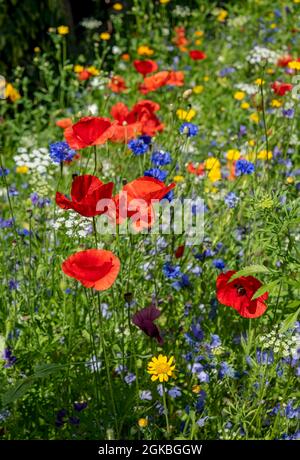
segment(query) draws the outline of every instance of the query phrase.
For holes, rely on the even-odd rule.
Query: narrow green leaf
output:
[[[261,296],[265,293],[267,292],[270,294],[274,291],[274,287],[278,285],[280,282],[280,280],[276,280],[269,283],[263,285],[256,291],[252,297],[252,300],[254,300]]]
[[[258,273],[269,273],[269,269],[266,267],[262,265],[252,265],[250,266],[243,268],[245,269],[240,270],[232,276],[228,282],[230,282],[242,276],[246,276],[251,275]]]
[[[287,331],[297,320],[300,312],[300,308],[297,308],[299,309],[295,312],[287,316],[282,325],[280,329],[280,332],[283,333]],[[298,305],[300,302],[299,300]]]

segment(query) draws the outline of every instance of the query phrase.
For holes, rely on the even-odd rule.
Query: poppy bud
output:
[[[125,300],[128,304],[132,302],[133,297],[133,293],[132,292],[128,292],[124,294],[124,298]]]

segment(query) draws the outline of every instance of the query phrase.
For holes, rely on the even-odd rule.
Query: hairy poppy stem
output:
[[[168,411],[166,397],[166,392],[164,382],[163,385],[163,403],[165,416],[166,424],[167,433],[169,436],[170,432],[170,428],[168,415]]]

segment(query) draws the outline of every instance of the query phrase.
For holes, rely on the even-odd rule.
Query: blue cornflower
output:
[[[73,405],[75,411],[80,412],[86,408],[88,404],[86,401],[78,402],[76,401]]]
[[[186,288],[190,286],[191,284],[188,275],[184,274],[183,273],[180,280],[176,281],[172,284],[172,287],[178,291],[183,288]]]
[[[288,108],[290,109],[283,109],[282,112],[283,116],[287,118],[291,119],[295,116],[294,115],[295,112],[293,108]]]
[[[180,388],[176,386],[172,387],[172,388],[168,390],[168,393],[170,397],[176,399],[174,398],[180,397],[182,393],[181,392]]]
[[[213,349],[218,347],[221,346],[221,342],[220,337],[216,334],[211,334],[211,338],[210,347]]]
[[[0,167],[0,177],[7,176],[9,174],[10,170],[8,168],[4,168]]]
[[[2,219],[0,216],[0,228],[9,228],[13,227],[14,220],[12,219],[6,219],[8,220]]]
[[[163,273],[167,278],[172,279],[177,278],[180,276],[181,276],[180,266],[174,266],[170,264],[172,263],[166,262],[163,266]]]
[[[68,144],[67,142],[63,141],[62,142],[58,142],[50,144],[49,147],[49,153],[50,157],[54,163],[60,163],[64,161],[72,161],[72,160],[76,153],[75,150],[71,149]]]
[[[239,130],[239,134],[238,132],[239,137],[241,137],[247,134],[247,127],[244,125],[240,125]]]
[[[210,379],[208,373],[204,371],[201,371],[201,372],[197,374],[197,376],[200,382],[203,383],[209,383],[210,381]]]
[[[152,141],[152,137],[148,135],[141,135],[140,137],[139,135],[139,140],[142,140],[145,144],[150,145]]]
[[[168,174],[167,172],[158,168],[152,168],[145,171],[144,172],[144,176],[147,176],[155,178],[163,182],[166,178]]]
[[[142,390],[144,391],[140,391],[140,395],[139,396],[141,400],[150,400],[148,401],[152,400],[152,395],[151,391],[147,390]]]
[[[232,67],[226,67],[222,69],[221,69],[219,73],[219,76],[222,77],[227,77],[225,76],[232,74],[230,73],[234,73],[236,69]]]
[[[216,269],[223,270],[225,268],[225,264],[223,260],[221,259],[214,259],[212,262],[212,263]]]
[[[148,150],[149,148],[149,144],[148,144],[141,138],[137,138],[139,139],[133,139],[128,142],[128,147],[133,153],[136,156],[145,154]]]
[[[171,157],[170,153],[162,150],[158,151],[155,151],[152,153],[151,160],[152,163],[157,166],[164,166],[170,164],[172,160]]]
[[[198,418],[197,422],[196,422],[199,427],[203,427],[204,426],[206,421],[209,417],[207,416],[204,417],[199,419]]]
[[[235,376],[235,372],[233,368],[226,362],[225,361],[220,363],[220,368],[218,373],[218,377],[221,379],[222,379],[227,376],[228,377],[233,377]]]
[[[272,350],[262,350],[258,348],[256,351],[256,358],[258,363],[261,364],[267,364],[265,365],[272,364],[274,361],[274,355]]]
[[[239,197],[233,192],[229,192],[224,198],[224,201],[228,208],[235,208],[239,201]]]
[[[244,175],[249,175],[253,173],[255,169],[255,168],[254,164],[244,159],[238,159],[235,165],[235,173],[237,176]]]
[[[129,385],[131,385],[136,379],[136,375],[132,373],[128,373],[124,378],[124,381]]]
[[[4,365],[5,368],[9,368],[13,366],[17,360],[17,359],[13,354],[11,349],[9,348],[11,347],[8,347],[4,349],[3,354],[3,358],[6,362]]]
[[[188,138],[189,137],[193,137],[197,135],[199,130],[198,126],[192,123],[184,122],[180,127],[179,131],[180,131],[181,134],[186,134]]]
[[[8,286],[10,290],[17,290],[19,287],[19,282],[13,279],[11,279],[10,281],[9,279]]]
[[[193,323],[191,326],[191,330],[196,340],[200,342],[204,339],[204,333],[199,322],[197,323]]]
[[[163,198],[165,201],[165,199],[169,201],[169,202],[173,202],[172,201],[174,198],[174,190],[170,190]]]

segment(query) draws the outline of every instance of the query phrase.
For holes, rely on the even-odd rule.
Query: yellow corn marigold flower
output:
[[[209,76],[205,75],[207,76],[204,76],[203,80],[205,81],[209,81],[210,77],[209,79]]]
[[[111,37],[110,33],[106,32],[102,32],[99,36],[100,39],[104,41],[108,41]]]
[[[248,102],[244,102],[241,104],[241,108],[244,109],[249,109],[250,105]]]
[[[205,169],[210,170],[217,168],[220,168],[221,166],[220,162],[217,158],[213,157],[210,157],[205,160],[204,165]]]
[[[75,65],[74,67],[74,71],[75,73],[79,73],[83,71],[84,69],[85,68],[81,65]]]
[[[69,27],[67,26],[62,25],[58,27],[57,26],[57,31],[59,35],[65,35],[69,33]]]
[[[234,99],[238,100],[239,101],[243,100],[244,99],[246,94],[244,94],[246,93],[242,91],[238,91],[234,93]]]
[[[148,420],[145,418],[140,418],[138,421],[138,425],[140,428],[144,428],[148,426]]]
[[[272,23],[270,26],[270,29],[274,29],[278,26],[277,25],[276,23]]]
[[[20,166],[16,167],[16,173],[23,174],[27,174],[29,170],[28,166],[24,165],[22,166]]]
[[[151,380],[155,381],[159,379],[160,382],[167,382],[169,379],[169,377],[174,377],[174,375],[173,371],[175,370],[175,366],[174,364],[172,365],[174,358],[172,355],[169,360],[168,360],[167,356],[163,356],[161,353],[157,358],[155,357],[152,358],[152,361],[149,362],[147,372],[152,375]]]
[[[228,12],[226,10],[222,9],[221,9],[218,14],[217,16],[217,20],[220,22],[224,22],[228,15]]]
[[[270,74],[274,74],[275,72],[275,70],[271,68],[270,68],[266,70],[266,73]]]
[[[235,161],[239,159],[241,154],[240,154],[239,150],[235,149],[231,149],[227,151],[226,156],[227,160],[231,161]]]
[[[272,151],[263,150],[259,152],[258,151],[257,157],[258,159],[263,160],[268,160],[272,159],[273,156]]]
[[[249,117],[250,120],[256,123],[259,123],[260,118],[259,117],[258,113],[256,112],[254,113],[252,113]]]
[[[265,82],[263,79],[259,78],[255,80],[255,84],[259,86],[262,86]]]
[[[248,142],[249,145],[253,147],[254,146],[256,145],[256,141],[254,139],[250,139]]]
[[[113,5],[113,9],[116,11],[121,11],[123,9],[123,5],[120,3],[118,2]]]
[[[196,41],[195,39],[195,45],[199,46],[200,45],[202,44],[202,40],[201,39],[197,39]]]
[[[287,177],[286,181],[289,185],[290,184],[294,183],[294,178],[290,176],[288,177]]]
[[[190,121],[193,119],[197,112],[193,109],[191,109],[188,111],[187,111],[183,109],[178,109],[176,112],[177,117],[181,120]]]
[[[100,71],[98,69],[97,70],[95,66],[91,66],[87,68],[87,70],[91,75],[96,76],[100,74]]]
[[[201,94],[203,91],[204,90],[204,86],[202,85],[195,85],[197,86],[193,87],[193,92],[196,94]]]
[[[275,108],[278,108],[282,106],[282,102],[277,99],[273,99],[271,102],[271,106]]]
[[[7,83],[6,87],[5,88],[5,98],[7,98],[11,100],[13,102],[15,102],[21,98],[21,96],[19,92],[15,89],[11,83]]]
[[[213,183],[219,181],[221,178],[221,169],[219,168],[213,168],[213,169],[209,171],[208,176],[207,176],[209,180]],[[213,192],[214,193],[218,190],[216,189],[211,191]]]
[[[161,5],[162,4],[166,4],[170,2],[170,0],[160,0]]]
[[[151,48],[146,45],[142,45],[138,47],[137,52],[140,55],[151,56],[155,53],[154,52]]]
[[[180,182],[184,182],[184,177],[180,175],[177,175],[173,177],[173,181],[177,183]]]
[[[300,62],[296,61],[292,61],[288,63],[288,67],[294,70],[300,70]]]
[[[194,385],[193,384],[192,391],[193,393],[198,394],[201,390],[201,389],[200,385],[196,385],[198,384]]]

